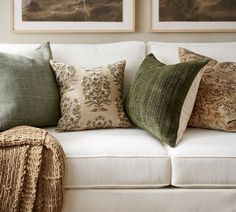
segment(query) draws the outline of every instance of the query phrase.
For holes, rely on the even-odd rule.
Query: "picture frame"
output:
[[[15,33],[104,33],[127,32],[135,32],[135,0],[116,0],[104,1],[104,4],[96,3],[98,0],[90,0],[89,3],[86,3],[87,0],[78,0],[76,5],[74,1],[66,0],[50,0],[40,4],[40,0],[35,1],[29,0],[12,0],[12,31]],[[99,12],[101,11],[106,11],[103,13]],[[105,14],[102,17],[101,14]]]
[[[172,1],[168,0],[148,0],[149,13],[149,17],[148,30],[150,32],[236,32],[236,1],[231,0],[231,4],[235,7],[228,5],[223,5],[225,9],[219,12],[215,12],[216,9],[212,10],[212,14],[215,14],[209,18],[206,13],[204,15],[204,9],[200,10],[201,14],[196,12],[197,10],[195,12],[189,11],[185,11],[188,5],[181,5],[184,3],[190,2],[191,7],[194,1],[196,2],[193,4],[196,4],[197,0],[193,0],[193,2],[187,1],[182,1],[180,5],[176,4],[172,11],[174,12],[170,12],[173,6],[168,5]],[[211,3],[215,1],[209,0],[209,5],[207,5],[208,12],[211,11]],[[217,4],[225,4],[230,2],[228,1],[219,0]],[[195,5],[196,7],[201,6],[203,9],[205,5]],[[216,8],[221,5],[214,5],[212,8]],[[190,14],[190,17],[188,17],[184,14]],[[194,7],[190,9],[194,11]],[[168,16],[168,14],[172,14],[172,16]],[[207,1],[202,1],[206,4]],[[176,14],[175,11],[179,11]],[[230,18],[230,21],[226,20]],[[162,10],[159,9],[162,8]]]

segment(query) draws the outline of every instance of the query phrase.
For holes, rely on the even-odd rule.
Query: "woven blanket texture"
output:
[[[19,126],[21,127],[16,127],[4,132],[0,133],[0,212],[60,212],[62,208],[63,198],[63,181],[65,166],[64,161],[65,158],[63,150],[58,141],[45,130],[26,126]]]

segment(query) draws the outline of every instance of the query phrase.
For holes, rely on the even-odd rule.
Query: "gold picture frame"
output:
[[[45,6],[40,5],[40,1],[32,1],[34,4],[31,3],[31,0],[11,0],[12,20],[12,31],[15,33],[105,33],[128,32],[135,32],[135,0],[116,0],[106,5],[99,5],[98,3],[94,4],[92,9],[90,8],[86,10],[85,6],[91,6],[91,3],[86,5],[86,0],[79,0],[77,5],[70,5],[69,10],[68,7],[63,8],[65,1],[59,5],[58,0],[52,0],[46,2],[51,2],[51,8],[60,8],[59,12],[50,10]],[[105,10],[104,17],[100,17],[99,11]],[[119,11],[122,11],[122,20],[120,15]],[[84,20],[79,20],[82,19],[81,14],[83,14]],[[120,5],[122,1],[122,8]],[[55,5],[52,4],[55,1]],[[112,14],[109,17],[108,14]]]
[[[235,21],[193,21],[183,20],[179,21],[179,20],[175,21],[174,16],[168,18],[168,14],[174,14],[169,12],[166,12],[166,17],[163,11],[164,10],[160,10],[160,4],[169,4],[168,0],[148,0],[149,13],[148,22],[148,31],[151,32],[236,32],[236,15],[231,18],[235,18]],[[176,7],[174,11],[179,11],[181,7],[186,8],[181,4],[179,4],[179,10]],[[236,13],[236,2],[235,0],[235,5],[233,9],[234,11],[235,9],[235,15]],[[166,5],[166,8],[171,8],[170,5]],[[189,1],[184,1],[181,3],[185,3]],[[186,18],[183,16],[181,16],[181,18]],[[198,16],[199,20],[201,17]],[[165,19],[168,21],[163,21]],[[232,10],[232,8],[228,10]],[[192,15],[195,14],[194,12]],[[159,12],[162,11],[162,13]],[[192,0],[195,1],[197,0]],[[167,3],[164,2],[166,1]],[[223,1],[226,2],[228,1]],[[227,15],[229,14],[228,12]]]

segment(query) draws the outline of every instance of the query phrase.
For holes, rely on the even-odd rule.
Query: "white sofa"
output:
[[[231,133],[202,129],[188,128],[181,143],[175,148],[166,147],[143,130],[139,129],[115,129],[93,130],[76,132],[56,133],[54,128],[47,129],[59,140],[63,147],[66,155],[65,199],[63,208],[63,212],[236,212],[236,133]],[[125,42],[121,43],[90,45],[66,44],[52,44],[53,55],[55,60],[75,65],[81,65],[85,67],[90,67],[112,63],[123,59],[127,61],[125,80],[125,95],[127,93],[130,83],[146,54],[153,52],[161,62],[169,64],[178,62],[178,55],[177,50],[180,46],[222,61],[236,61],[236,43],[193,44],[181,43],[182,44],[149,42],[146,46],[143,42]],[[39,45],[21,44],[0,44],[0,51],[23,54]]]

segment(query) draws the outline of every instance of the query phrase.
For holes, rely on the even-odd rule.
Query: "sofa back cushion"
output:
[[[185,48],[191,51],[196,52],[199,54],[209,56],[207,57],[213,58],[220,62],[230,61],[235,63],[236,59],[236,42],[216,43],[170,43],[152,42],[148,42],[147,45],[147,52],[148,54],[153,53],[158,59],[164,63],[168,64],[179,63],[178,52],[178,48],[181,47]]]
[[[145,46],[144,42],[130,41],[132,42],[125,42],[105,44],[51,44],[51,47],[54,60],[69,64],[76,66],[80,65],[87,68],[93,68],[99,66],[103,66],[114,63],[121,60],[126,60],[126,69],[125,74],[124,91],[126,96],[130,83],[130,82],[136,73],[139,66],[142,62],[145,57]],[[38,44],[0,44],[0,51],[3,52],[14,53],[19,54],[23,54],[34,49],[38,47]]]

